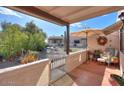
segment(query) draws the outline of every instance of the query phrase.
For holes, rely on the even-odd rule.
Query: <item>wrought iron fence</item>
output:
[[[53,69],[61,67],[65,65],[66,60],[66,56],[60,56],[58,57],[52,58],[51,61],[51,69]]]

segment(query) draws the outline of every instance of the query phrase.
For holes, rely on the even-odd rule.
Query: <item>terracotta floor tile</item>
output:
[[[99,64],[98,62],[89,62],[91,63],[86,63],[81,65],[75,69],[71,72],[69,74],[70,79],[72,79],[73,83],[70,84],[70,86],[109,86],[114,85],[114,83],[112,84],[113,83],[109,81],[110,77],[110,74],[116,74],[120,75],[120,73],[119,69],[116,68],[111,66],[109,68],[108,66],[103,64]],[[60,84],[60,83],[57,85],[61,85],[60,86],[64,84]],[[55,83],[57,84],[57,82]]]

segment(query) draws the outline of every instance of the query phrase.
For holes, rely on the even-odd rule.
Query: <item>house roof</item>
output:
[[[50,40],[51,39],[63,39],[65,37],[61,36],[51,36],[47,38]]]
[[[65,25],[70,24],[84,20],[99,16],[104,15],[108,13],[114,12],[124,9],[124,6],[9,6],[6,8],[8,8],[24,13],[38,18],[51,22],[61,25]]]

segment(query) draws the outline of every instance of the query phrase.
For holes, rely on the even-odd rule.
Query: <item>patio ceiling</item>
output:
[[[66,25],[70,24],[84,20],[85,20],[99,16],[104,15],[108,13],[114,12],[124,9],[124,6],[8,6],[6,7],[23,13],[42,19],[53,23],[55,23],[61,25]]]
[[[117,22],[103,29],[103,33],[106,35],[110,34],[116,31],[119,31],[122,26],[122,22],[120,21]]]

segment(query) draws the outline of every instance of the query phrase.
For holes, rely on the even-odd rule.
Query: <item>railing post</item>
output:
[[[66,37],[66,53],[68,56],[70,49],[70,25],[68,25],[70,24],[66,25],[67,30]]]

